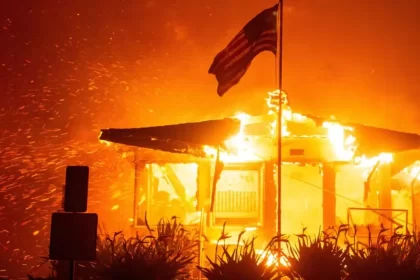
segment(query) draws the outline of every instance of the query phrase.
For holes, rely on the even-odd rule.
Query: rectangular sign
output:
[[[89,171],[89,166],[67,166],[66,170],[66,174],[64,196],[64,211],[69,212],[87,212],[88,191]]]
[[[96,255],[97,229],[98,223],[98,217],[96,213],[75,213],[57,212],[52,214],[51,224],[50,245],[49,258],[53,260],[96,260]]]

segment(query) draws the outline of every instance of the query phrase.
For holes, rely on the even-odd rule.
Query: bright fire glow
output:
[[[266,265],[269,266],[276,265],[274,266],[278,267],[278,262],[277,253],[273,253],[269,251],[260,250],[256,250],[256,254],[257,254],[261,256],[261,260],[266,260]],[[285,267],[290,266],[290,265],[286,257],[285,256],[281,256],[280,259],[280,265]]]
[[[324,122],[322,126],[328,130],[327,134],[329,140],[333,147],[336,157],[343,161],[349,161],[353,159],[355,151],[355,144],[356,140],[355,137],[350,134],[353,130],[353,128],[340,125],[339,123],[329,122]],[[345,133],[348,132],[348,135]]]
[[[389,163],[393,161],[392,154],[386,153],[381,154],[375,157],[369,158],[365,156],[355,157],[357,144],[357,140],[353,133],[355,128],[342,125],[334,121],[325,121],[321,126],[326,129],[326,135],[322,137],[327,137],[332,147],[336,160],[343,161],[350,161],[354,160],[356,164],[373,167],[379,160],[382,163]],[[272,138],[277,140],[277,115],[279,111],[280,102],[282,107],[281,129],[282,137],[286,137],[291,136],[291,132],[288,130],[287,123],[291,121],[301,123],[311,121],[315,123],[313,120],[301,114],[293,112],[288,103],[286,93],[278,91],[269,92],[269,97],[266,99],[268,108],[268,115],[272,115],[276,116],[270,124]],[[245,114],[241,114],[237,116],[241,121],[241,129],[238,135],[227,140],[225,144],[227,151],[220,151],[220,160],[224,162],[239,162],[261,160],[255,154],[251,143],[244,133],[244,127],[249,116]],[[217,157],[217,151],[215,148],[206,146],[204,149],[205,153],[213,158]]]
[[[240,132],[235,136],[227,140],[225,144],[227,151],[223,150],[219,150],[219,157],[222,162],[238,162],[257,161],[262,159],[257,156],[253,153],[252,144],[249,140],[244,133],[244,128],[247,121],[250,117],[249,115],[241,113],[236,116],[241,122],[240,128]],[[217,149],[208,146],[204,146],[204,152],[209,156],[213,158],[217,158]]]
[[[379,161],[382,163],[391,163],[394,157],[389,153],[383,153],[377,156],[369,158],[363,155],[355,157],[357,143],[357,139],[353,134],[354,128],[342,125],[334,121],[324,121],[321,126],[326,129],[326,135],[320,137],[327,137],[332,147],[336,160],[348,162],[353,160],[357,165],[365,167],[372,167]],[[219,149],[219,157],[222,162],[228,163],[245,162],[260,161],[263,159],[257,155],[251,139],[245,134],[244,129],[251,116],[240,112],[235,118],[239,119],[241,123],[239,133],[235,136],[225,141],[225,147]],[[303,115],[292,111],[291,107],[289,106],[286,93],[277,90],[268,93],[269,97],[266,99],[268,108],[268,115],[275,116],[274,120],[270,122],[271,136],[275,141],[277,138],[277,116],[278,115],[280,103],[282,107],[281,129],[282,137],[288,137],[292,135],[288,129],[287,122],[294,122],[301,123],[310,121],[315,124],[314,120]],[[213,159],[217,159],[217,149],[209,146],[204,146],[203,150],[206,155]],[[110,147],[111,143],[104,140],[98,140]],[[413,169],[409,172],[414,172],[418,169]],[[126,157],[125,153],[122,158]]]
[[[372,167],[379,162],[383,164],[388,164],[392,162],[393,160],[393,154],[389,153],[382,153],[377,156],[369,158],[363,155],[364,156],[357,157],[354,159],[355,163],[362,167]]]
[[[100,138],[102,134],[102,131],[101,131],[98,137],[99,142],[107,145],[108,146],[112,145],[111,144],[111,142],[105,140],[101,140]]]
[[[420,161],[418,161],[411,166],[404,169],[403,171],[410,176],[413,180],[415,179],[420,181]]]

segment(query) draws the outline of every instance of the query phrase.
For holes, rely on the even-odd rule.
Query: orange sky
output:
[[[289,94],[291,103],[294,109],[324,116],[334,115],[342,119],[405,131],[420,132],[418,124],[420,120],[420,99],[416,94],[420,88],[420,83],[417,79],[416,57],[420,46],[420,40],[417,32],[416,12],[420,6],[420,2],[404,0],[400,2],[372,0],[367,1],[355,0],[327,1],[285,0],[284,37],[284,88]],[[263,102],[260,107],[255,108],[265,91],[274,87],[274,57],[268,53],[262,55],[257,58],[241,83],[220,99],[215,92],[216,86],[214,77],[205,74],[213,57],[255,13],[270,5],[274,1],[249,1],[247,6],[243,8],[243,1],[232,0],[227,4],[232,17],[227,18],[222,6],[214,5],[211,11],[212,16],[207,16],[203,28],[211,39],[193,38],[194,47],[205,52],[205,56],[200,58],[195,53],[190,77],[185,77],[185,82],[194,76],[195,84],[185,89],[191,99],[192,107],[200,107],[200,101],[204,100],[218,112],[232,112],[239,110],[257,111],[263,109]],[[198,21],[205,14],[179,22],[186,34],[195,27]],[[208,108],[205,112],[216,115]],[[243,11],[234,12],[236,8]]]
[[[11,27],[2,34],[6,36],[3,55],[16,51],[29,40],[39,48],[29,47],[30,53],[23,51],[7,62],[24,62],[29,56],[33,62],[43,53],[53,59],[71,60],[84,65],[70,70],[81,83],[68,87],[73,97],[71,105],[65,105],[70,114],[79,115],[82,123],[88,119],[94,123],[94,128],[142,126],[224,117],[243,111],[256,114],[264,112],[266,92],[275,88],[275,57],[268,52],[258,56],[240,84],[220,99],[216,93],[216,80],[207,71],[214,57],[250,19],[263,9],[275,4],[272,0],[249,1],[241,0],[185,0],[137,1],[129,0],[97,5],[82,1],[67,3],[56,0],[49,4],[18,5],[14,12],[4,10],[3,26],[7,25],[6,17],[12,19]],[[334,115],[341,119],[399,130],[419,133],[420,103],[417,93],[420,87],[417,77],[417,54],[420,49],[420,40],[417,29],[416,12],[420,7],[419,1],[411,0],[392,1],[388,0],[285,0],[284,35],[284,87],[295,110],[323,116]],[[71,75],[63,68],[54,67],[51,76],[57,80],[47,83],[64,83],[64,77]],[[99,74],[90,67],[99,63],[103,69]],[[14,98],[22,93],[3,87]],[[66,50],[51,54],[51,50],[62,48],[64,44]],[[93,80],[98,89],[88,92]],[[81,108],[90,115],[82,117],[78,112]],[[19,23],[20,16],[21,31],[13,30]],[[6,77],[0,87],[11,81]],[[88,98],[93,104],[85,103]],[[99,110],[94,104],[101,104]]]

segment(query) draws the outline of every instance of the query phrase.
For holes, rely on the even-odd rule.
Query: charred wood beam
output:
[[[368,155],[375,155],[382,152],[389,152],[393,153],[420,148],[420,136],[416,134],[400,132],[384,129],[362,126],[355,126],[354,136],[358,139],[359,147],[359,153]]]
[[[405,168],[410,166],[420,159],[420,149],[416,150],[411,150],[398,153],[397,153],[393,155],[392,168],[392,174],[394,177],[394,175],[399,173]]]
[[[174,153],[187,154],[193,155],[199,157],[203,157],[206,155],[203,151],[202,146],[193,145],[189,143],[182,142],[173,140],[174,141],[166,140],[162,141],[157,139],[142,137],[133,137],[129,134],[120,133],[122,132],[120,131],[105,130],[99,139],[115,143],[144,148]]]
[[[124,129],[103,129],[99,140],[104,140],[112,142],[138,146],[142,145],[137,142],[147,139],[151,142],[155,141],[166,142],[174,142],[187,143],[192,146],[201,146],[206,145],[215,147],[221,145],[229,138],[239,133],[241,124],[239,119],[228,118],[228,119],[204,121],[203,122],[189,123],[151,127]]]

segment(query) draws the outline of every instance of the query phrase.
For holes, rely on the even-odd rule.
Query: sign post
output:
[[[98,215],[95,213],[84,213],[87,209],[88,180],[89,168],[86,166],[68,166],[66,170],[66,182],[64,192],[64,198],[63,202],[64,208],[64,212],[58,212],[52,213],[51,220],[50,245],[49,256],[51,260],[69,260],[69,279],[74,280],[75,264],[75,260],[83,260],[88,261],[96,259],[96,247],[97,235]]]

